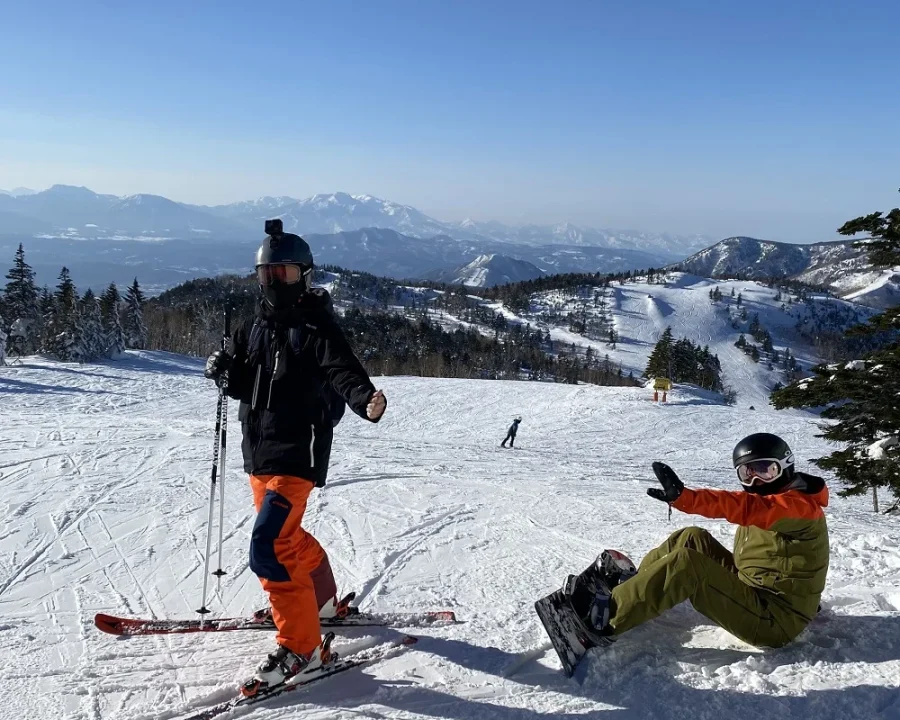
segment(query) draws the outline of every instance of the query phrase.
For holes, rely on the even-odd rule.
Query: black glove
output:
[[[218,350],[208,357],[203,375],[207,378],[215,381],[218,386],[225,378],[232,362],[232,357],[226,352],[222,350]]]
[[[651,497],[658,500],[669,503],[673,502],[678,499],[684,489],[684,485],[680,480],[675,472],[666,464],[659,462],[653,462],[652,468],[663,489],[655,488],[651,488],[647,489],[647,494]]]

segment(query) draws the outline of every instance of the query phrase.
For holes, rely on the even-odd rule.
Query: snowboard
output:
[[[593,635],[589,636],[582,622],[575,613],[562,590],[558,590],[536,601],[535,609],[540,620],[562,665],[565,675],[571,678],[582,659],[591,648],[611,644],[614,638],[601,638]]]
[[[583,658],[591,648],[607,646],[614,642],[613,636],[604,636],[590,630],[578,616],[564,590],[560,589],[536,601],[535,610],[555,651],[559,658],[566,676],[570,678]],[[581,573],[581,577],[590,576],[593,582],[600,584],[609,590],[633,577],[637,572],[633,563],[624,553],[607,549],[602,552],[591,566]]]

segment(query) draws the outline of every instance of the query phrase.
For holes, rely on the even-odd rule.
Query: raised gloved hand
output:
[[[662,486],[662,489],[656,488],[648,488],[647,493],[650,497],[664,502],[671,503],[678,499],[684,489],[684,485],[680,480],[672,468],[665,464],[660,462],[653,462],[652,468],[658,480]]]
[[[232,357],[226,352],[222,350],[217,350],[208,358],[206,364],[204,372],[205,377],[212,380],[219,386],[225,378],[232,362]]]

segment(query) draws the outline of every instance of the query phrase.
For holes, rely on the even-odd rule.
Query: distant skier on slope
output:
[[[521,417],[516,417],[509,428],[506,436],[501,445],[501,447],[506,447],[506,443],[509,442],[509,447],[513,448],[519,425],[521,421]]]
[[[278,645],[241,689],[247,697],[278,685],[302,671],[311,671],[333,657],[322,644],[319,618],[334,615],[337,606],[336,585],[326,552],[301,524],[311,490],[325,484],[334,428],[345,402],[361,417],[378,423],[387,407],[383,392],[376,390],[335,320],[327,291],[312,288],[313,256],[307,243],[299,236],[282,232],[281,221],[266,222],[267,236],[256,254],[256,273],[262,295],[254,323],[238,325],[231,339],[230,352],[216,351],[207,361],[205,377],[219,381],[227,374],[227,393],[240,402],[239,418],[242,424],[244,469],[248,472],[258,514],[250,540],[250,566],[269,596]]]
[[[744,492],[687,489],[669,466],[655,461],[652,468],[662,487],[647,489],[650,496],[684,512],[711,518],[722,518],[739,525],[735,537],[733,555],[702,528],[690,527],[677,531],[644,558],[637,573],[613,588],[605,581],[599,560],[578,576],[571,576],[565,588],[572,607],[589,633],[607,639],[622,634],[688,599],[695,609],[737,637],[753,645],[779,647],[792,641],[816,615],[828,568],[829,540],[823,508],[828,504],[828,490],[823,479],[794,470],[794,456],[786,442],[773,434],[759,433],[744,438],[733,450],[733,462]]]

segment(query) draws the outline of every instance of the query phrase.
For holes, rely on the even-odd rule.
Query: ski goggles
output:
[[[739,479],[742,485],[749,486],[753,485],[757,480],[763,483],[770,483],[782,476],[791,463],[789,461],[776,458],[765,458],[747,462],[736,467]]]
[[[306,267],[295,264],[271,264],[257,266],[256,270],[258,281],[261,285],[266,286],[277,284],[295,284],[301,280],[312,271],[312,267]]]

